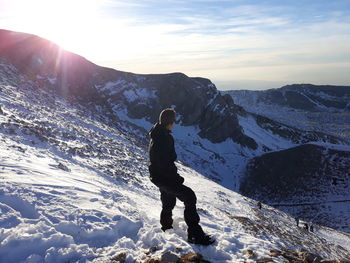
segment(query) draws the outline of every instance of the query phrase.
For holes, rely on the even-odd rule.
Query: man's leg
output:
[[[184,218],[186,223],[188,227],[188,233],[189,237],[196,236],[200,236],[205,234],[199,224],[200,218],[197,212],[196,205],[197,198],[193,190],[185,185],[179,184],[173,185],[162,185],[161,188],[162,197],[164,196],[166,201],[170,204],[170,197],[175,197],[182,201],[185,205]],[[169,221],[169,208],[170,210],[170,217],[172,216],[171,211],[175,205],[175,201],[173,206],[169,205],[167,209],[164,209],[164,202],[162,198],[163,206],[164,216]],[[171,222],[172,225],[172,219]]]
[[[188,227],[188,235],[189,237],[196,236],[200,236],[204,235],[204,233],[200,225],[199,226],[200,219],[199,214],[198,216],[196,205],[197,199],[195,194],[193,190],[190,188],[186,186],[182,185],[181,190],[178,197],[184,204],[185,205],[184,216],[185,221]]]
[[[172,228],[173,221],[172,216],[172,211],[176,204],[176,197],[170,193],[167,192],[160,189],[161,193],[162,209],[160,217],[160,222],[162,226],[162,230],[164,231]]]

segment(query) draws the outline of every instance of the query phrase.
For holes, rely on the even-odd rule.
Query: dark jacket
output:
[[[171,131],[167,129],[164,125],[157,123],[152,128],[149,133],[150,139],[149,150],[150,164],[149,169],[152,182],[156,184],[170,183],[171,184],[178,183],[182,184],[184,180],[177,172],[177,168],[174,162],[176,161],[177,157],[174,145],[174,140],[171,134]]]

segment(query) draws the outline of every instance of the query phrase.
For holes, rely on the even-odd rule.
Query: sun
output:
[[[35,34],[55,42],[63,48],[76,53],[82,54],[98,48],[98,44],[96,38],[92,37],[95,32],[97,32],[101,22],[99,11],[99,4],[104,1],[94,0],[41,0],[21,1],[15,0],[13,8],[16,10],[17,22],[17,30]]]

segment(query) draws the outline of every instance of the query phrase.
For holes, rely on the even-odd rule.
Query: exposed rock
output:
[[[214,84],[209,80],[201,78],[191,78],[181,73],[171,73],[173,74],[155,75],[144,75],[142,79],[134,77],[132,81],[133,85],[126,87],[122,93],[125,97],[124,102],[128,110],[128,115],[132,118],[145,118],[151,122],[156,122],[159,114],[162,109],[166,107],[173,107],[177,111],[180,123],[185,126],[190,125],[199,125],[201,130],[199,134],[201,137],[206,138],[215,143],[224,141],[229,138],[236,142],[248,147],[255,149],[257,146],[254,140],[244,135],[237,119],[237,109],[242,114],[243,109],[234,104],[232,98],[227,95],[222,96],[217,90]],[[120,97],[116,96],[117,100],[113,104],[120,103]]]
[[[184,263],[188,263],[192,262],[199,263],[210,263],[210,261],[205,260],[201,254],[197,253],[190,253],[185,255],[184,255],[180,258],[182,259]]]
[[[268,254],[272,257],[277,257],[281,255],[283,253],[279,250],[270,250],[270,254]]]
[[[57,168],[58,168],[65,171],[69,171],[68,167],[63,164],[64,163],[59,162],[58,166],[57,164]]]
[[[298,257],[298,253],[294,251],[283,251],[282,254],[282,256],[290,262],[297,263],[302,263],[303,261]]]
[[[151,258],[147,258],[144,262],[145,263],[160,263],[162,262],[158,259]]]
[[[115,256],[111,259],[111,263],[124,263],[126,259],[127,256],[126,253],[122,252],[124,253],[121,253],[116,256]]]
[[[235,142],[253,149],[257,149],[257,144],[253,139],[249,137],[244,134],[241,127],[238,122],[237,115],[233,105],[226,102],[223,96],[217,96],[211,104],[204,110],[200,120],[199,126],[201,130],[199,134],[202,137],[207,138],[213,142],[218,143],[223,141],[228,138],[231,138]]]
[[[181,258],[175,254],[169,251],[168,251],[163,254],[162,254],[160,262],[163,263],[177,263],[181,261]]]
[[[256,263],[273,263],[273,260],[270,258],[269,258],[265,257],[267,258],[263,257],[265,258],[260,258],[256,260]]]
[[[350,263],[350,259],[337,259],[337,261],[336,259],[337,263]]]
[[[297,253],[299,258],[304,262],[307,263],[317,263],[321,262],[322,258],[319,256],[315,254],[309,252],[305,250],[299,250]]]
[[[150,257],[145,260],[145,263],[210,263],[210,261],[204,259],[202,255],[198,253],[189,253],[181,256],[181,258],[175,254],[169,251],[165,252],[164,252],[160,259],[154,258],[150,258]]]
[[[157,246],[154,246],[150,247],[148,251],[145,252],[146,255],[148,255],[152,253],[153,253],[158,250]]]
[[[183,250],[184,249],[180,247],[176,247],[175,250],[177,252],[182,252]]]
[[[247,257],[249,259],[251,259],[255,257],[255,254],[252,250],[248,249],[249,250],[245,250],[244,253]]]

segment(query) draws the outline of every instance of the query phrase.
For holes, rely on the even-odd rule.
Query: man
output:
[[[184,178],[179,175],[175,163],[177,156],[175,151],[174,142],[171,132],[175,124],[176,116],[176,112],[172,109],[168,108],[163,110],[159,117],[159,122],[155,124],[149,133],[151,138],[149,146],[150,164],[149,168],[151,181],[159,188],[161,196],[162,205],[162,209],[160,217],[161,229],[165,231],[172,228],[173,219],[172,218],[172,211],[176,204],[176,197],[185,204],[184,218],[188,228],[188,241],[195,244],[208,245],[212,244],[214,242],[211,237],[205,234],[199,224],[200,219],[196,207],[196,196],[192,189],[184,185]]]
[[[259,210],[263,209],[262,208],[262,204],[259,200],[257,204]]]

